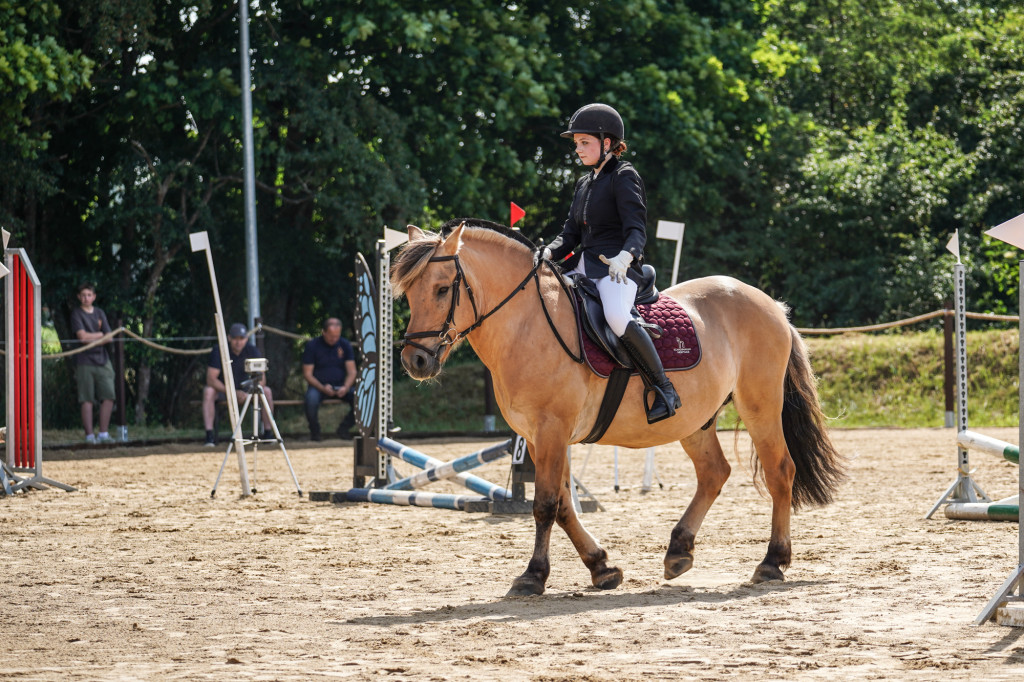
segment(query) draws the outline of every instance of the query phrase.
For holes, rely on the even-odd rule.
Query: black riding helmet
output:
[[[598,165],[603,162],[606,155],[603,142],[606,136],[619,140],[624,139],[624,125],[621,117],[615,109],[608,105],[600,103],[592,103],[578,109],[570,119],[568,129],[561,133],[561,137],[572,138],[574,134],[582,133],[597,137],[601,145],[601,154]]]
[[[581,133],[590,134],[598,137],[611,136],[620,140],[624,139],[624,125],[621,117],[615,109],[605,104],[595,103],[584,106],[577,110],[570,119],[568,129],[560,135],[570,139],[574,134]]]

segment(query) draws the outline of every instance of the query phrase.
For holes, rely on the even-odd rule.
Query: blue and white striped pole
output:
[[[463,472],[508,455],[511,439],[502,443],[453,460],[440,466],[430,468],[418,473],[385,486],[384,489],[405,490],[417,489],[425,486],[432,482],[452,478]]]
[[[425,469],[443,466],[445,463],[389,438],[385,437],[378,440],[377,445],[379,449],[398,457],[404,461],[420,468]],[[471,474],[460,473],[453,477],[466,487],[493,500],[503,501],[513,499],[510,491]]]
[[[352,502],[368,502],[406,506],[415,506],[441,508],[464,511],[467,502],[487,502],[489,498],[466,495],[458,495],[416,491],[405,491],[378,489],[354,488],[346,491],[346,500]]]

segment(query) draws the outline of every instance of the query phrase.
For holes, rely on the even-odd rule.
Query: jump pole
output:
[[[368,502],[407,506],[418,506],[451,509],[465,512],[467,503],[474,502],[484,503],[488,502],[490,498],[465,495],[459,495],[427,492],[415,490],[411,491],[404,490],[382,489],[352,488],[345,493],[346,501],[357,502]]]
[[[946,505],[944,513],[947,518],[961,520],[1002,521],[1017,521],[1019,517],[1019,496],[1014,496],[993,502],[951,502]],[[1009,443],[978,433],[967,430],[957,433],[957,445],[963,449],[977,451],[1000,457],[1011,463],[1019,463],[1019,448]]]
[[[1014,496],[996,502],[978,503],[952,503],[946,506],[945,512],[946,518],[961,520],[994,521],[1017,521],[1019,517],[1019,496]]]
[[[985,435],[967,430],[957,433],[957,444],[964,449],[980,451],[1000,457],[1012,463],[1019,463],[1019,447]]]
[[[442,466],[446,463],[386,437],[378,441],[377,448],[408,463],[423,469]],[[466,487],[492,500],[506,501],[512,499],[512,495],[507,489],[475,476],[468,474],[459,474],[455,477]]]
[[[995,616],[1000,623],[1010,625],[1024,625],[1024,559],[1024,516],[1018,502],[1018,554],[1017,565],[976,619],[974,624],[981,625]],[[1019,398],[1018,421],[1018,442],[1024,442],[1024,259],[1019,264],[1018,304],[1020,313],[1019,321],[1018,375]],[[1024,249],[1024,214],[1022,214],[987,231],[988,235],[1012,245],[1020,249]],[[1018,455],[1018,500],[1024,496],[1024,465]]]
[[[421,472],[387,485],[383,489],[398,490],[411,490],[420,488],[436,481],[457,478],[465,485],[469,486],[460,475],[464,472],[508,455],[513,439],[509,439],[504,442],[464,456],[438,466],[428,468]]]

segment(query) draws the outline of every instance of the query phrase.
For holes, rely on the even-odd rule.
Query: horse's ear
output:
[[[452,256],[456,255],[461,248],[462,244],[461,236],[465,223],[463,220],[442,243],[438,249],[440,255]]]
[[[419,240],[425,237],[425,233],[418,227],[414,225],[410,224],[407,225],[408,239],[411,243],[412,242]]]

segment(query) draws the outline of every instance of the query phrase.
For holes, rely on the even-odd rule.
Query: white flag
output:
[[[986,231],[986,234],[1018,248],[1024,249],[1024,214],[1022,214]]]
[[[956,229],[947,244],[945,248],[954,255],[956,256],[958,264],[960,261],[960,253],[959,246],[958,229]]]

